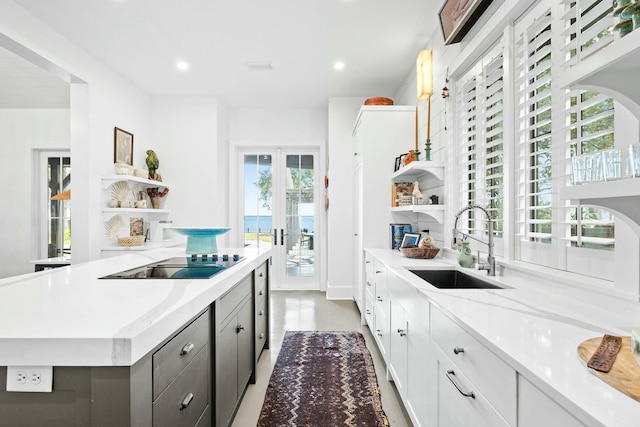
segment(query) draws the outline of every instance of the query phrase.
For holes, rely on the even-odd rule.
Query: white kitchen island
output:
[[[247,339],[238,338],[235,369],[241,364],[254,363],[259,355],[257,332],[258,314],[257,301],[264,301],[268,291],[270,249],[240,248],[219,251],[245,257],[242,261],[208,279],[98,279],[107,275],[185,254],[184,248],[166,248],[134,253],[0,280],[0,425],[23,426],[105,426],[126,425],[137,426],[214,425],[218,422],[212,419],[216,400],[216,343],[227,329],[232,329],[234,337],[249,334]],[[6,392],[7,366],[53,366],[53,393]],[[209,383],[203,385],[203,413],[197,413],[193,422],[183,418],[194,396],[170,396],[180,392],[181,382],[193,383],[207,376]],[[50,416],[34,414],[34,408],[48,406]],[[242,394],[237,392],[231,402],[231,415]],[[175,414],[165,414],[160,408],[175,406]],[[263,329],[261,338],[263,347],[268,338]],[[165,404],[164,400],[175,398],[175,405]],[[236,385],[243,391],[246,384]],[[250,351],[251,357],[242,357]]]
[[[613,388],[597,377],[578,356],[577,346],[585,340],[606,334],[629,336],[632,329],[640,327],[640,304],[575,285],[571,286],[539,276],[534,270],[504,277],[487,277],[486,273],[457,266],[454,255],[433,260],[409,259],[389,249],[366,249],[366,257],[370,286],[388,304],[391,320],[387,365],[415,425],[428,426],[578,426],[582,425],[620,427],[640,425],[640,403]],[[454,269],[489,281],[505,289],[438,289],[411,273],[409,269]],[[367,320],[383,338],[378,341],[384,346],[385,325],[379,325],[371,315]],[[376,302],[370,310],[376,315],[381,305]],[[398,350],[398,343],[407,342],[405,349]],[[422,352],[422,357],[415,358],[416,352]],[[394,357],[399,351],[401,358]]]

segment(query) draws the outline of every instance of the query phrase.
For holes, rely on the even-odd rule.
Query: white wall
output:
[[[100,214],[100,175],[113,173],[113,128],[117,126],[134,134],[134,165],[144,166],[143,147],[149,143],[149,99],[147,95],[81,49],[73,44],[12,1],[8,0],[0,3],[0,33],[36,55],[46,59],[58,67],[50,67],[62,78],[75,84],[86,83],[88,87],[83,91],[87,96],[75,96],[72,87],[71,110],[71,150],[73,173],[72,177],[73,199],[72,258],[74,263],[98,258],[100,254],[100,235],[103,229]]]
[[[69,109],[0,109],[0,158],[4,160],[4,167],[0,168],[0,215],[2,226],[2,243],[0,247],[0,278],[21,274],[33,271],[33,267],[27,260],[35,259],[32,249],[32,217],[36,214],[35,207],[31,205],[32,190],[36,189],[32,179],[32,162],[35,150],[70,149]]]
[[[354,232],[352,219],[355,214],[353,210],[353,156],[352,134],[358,112],[363,104],[365,98],[335,97],[329,99],[328,116],[328,169],[329,185],[328,189],[329,205],[327,222],[328,226],[328,262],[327,299],[349,299],[353,297],[354,285],[354,277],[352,273],[355,269],[353,256]]]
[[[317,174],[324,174],[326,170],[327,128],[327,109],[294,108],[268,109],[241,108],[229,110],[229,183],[228,187],[230,192],[229,223],[233,230],[230,240],[232,246],[241,246],[244,242],[242,218],[243,199],[232,195],[241,194],[243,181],[239,173],[240,161],[237,150],[242,147],[318,147],[320,151],[320,164],[316,167]],[[320,273],[319,278],[322,290],[326,282],[326,248],[316,247],[315,261]],[[326,211],[322,209],[323,215],[316,219],[316,234],[325,233],[317,241],[325,241],[326,235]]]
[[[176,226],[221,226],[226,209],[226,186],[219,182],[219,170],[226,162],[220,160],[218,152],[218,102],[216,97],[200,96],[181,97],[177,96],[153,97],[151,101],[151,139],[143,148],[155,150],[160,162],[158,172],[171,188],[164,202],[164,208],[171,210],[170,218]]]

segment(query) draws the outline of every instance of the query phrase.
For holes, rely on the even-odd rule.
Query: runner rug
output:
[[[389,425],[388,420],[382,408],[378,384],[371,355],[366,347],[364,337],[358,332],[289,331],[285,333],[283,344],[270,379],[257,427],[293,426],[333,427],[342,426],[380,427]]]

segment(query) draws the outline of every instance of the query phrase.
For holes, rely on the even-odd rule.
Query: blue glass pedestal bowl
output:
[[[172,230],[187,237],[186,254],[212,254],[217,252],[217,242],[216,237],[229,231],[232,228],[226,227],[171,227]]]

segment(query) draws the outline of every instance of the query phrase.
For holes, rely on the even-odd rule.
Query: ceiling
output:
[[[359,97],[392,96],[412,71],[418,51],[424,47],[437,24],[437,13],[443,0],[55,0],[14,0],[21,6],[150,95],[213,95],[230,107],[326,107],[329,97],[348,96]],[[250,70],[248,63],[270,63],[271,71]],[[189,69],[182,72],[175,67],[178,60],[187,61]],[[334,70],[334,62],[344,61],[344,70]]]
[[[69,108],[69,84],[43,69],[5,49],[0,46],[0,108]]]

